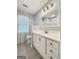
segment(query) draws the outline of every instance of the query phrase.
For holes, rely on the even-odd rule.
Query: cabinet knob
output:
[[[51,42],[50,45],[53,45]]]
[[[52,55],[50,58],[51,59],[53,59]]]
[[[51,49],[50,52],[53,52]]]

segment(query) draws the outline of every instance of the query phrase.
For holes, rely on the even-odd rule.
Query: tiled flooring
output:
[[[22,43],[18,45],[17,46],[17,56],[25,56],[26,58],[27,59],[42,59],[42,58],[39,54],[35,49],[30,47],[30,45],[25,42],[23,43]]]

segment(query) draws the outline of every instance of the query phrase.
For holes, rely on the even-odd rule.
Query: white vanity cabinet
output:
[[[40,35],[36,34],[33,34],[33,45],[40,54],[44,59],[60,59],[60,52],[59,54],[60,50],[60,46],[59,48],[60,44],[60,43],[56,41],[52,40],[54,39],[49,39]]]

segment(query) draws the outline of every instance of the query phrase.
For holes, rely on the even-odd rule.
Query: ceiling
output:
[[[39,11],[40,8],[43,7],[47,3],[48,0],[17,0],[17,9],[25,12],[27,12],[34,15],[36,12]],[[25,6],[23,6],[23,3],[24,5],[27,5],[26,7]],[[28,7],[27,7],[28,6]]]

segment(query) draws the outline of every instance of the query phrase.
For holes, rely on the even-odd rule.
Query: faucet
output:
[[[46,31],[45,29],[45,33],[48,33],[47,29]]]

